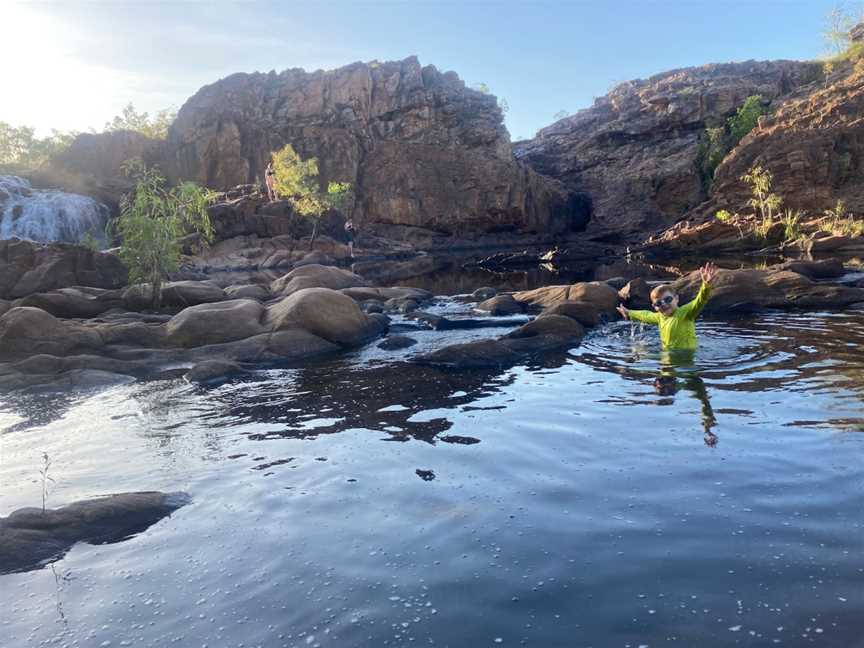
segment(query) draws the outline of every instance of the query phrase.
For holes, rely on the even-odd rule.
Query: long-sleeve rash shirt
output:
[[[669,317],[657,312],[642,310],[629,310],[628,315],[629,319],[646,323],[658,325],[662,344],[665,349],[695,349],[697,345],[695,329],[695,321],[710,297],[710,286],[703,281],[695,298],[688,303],[677,308]]]

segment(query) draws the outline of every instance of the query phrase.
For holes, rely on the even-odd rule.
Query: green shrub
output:
[[[800,226],[801,212],[797,210],[794,211],[787,208],[781,220],[784,226],[784,241],[794,241],[801,237],[801,233]]]
[[[152,286],[153,307],[158,308],[161,301],[161,287],[164,277],[178,267],[181,255],[180,238],[191,233],[198,233],[206,246],[212,239],[213,233],[207,210],[214,193],[191,182],[184,182],[177,186],[169,187],[167,181],[155,167],[148,168],[139,158],[123,163],[123,171],[136,182],[134,189],[121,200],[121,213],[112,226],[121,239],[120,257],[128,267],[130,284],[144,283]]]
[[[715,218],[722,223],[729,223],[734,216],[727,210],[723,209],[716,212]]]
[[[735,114],[730,117],[720,126],[706,127],[701,139],[697,155],[697,162],[706,190],[711,185],[716,169],[729,152],[757,125],[759,116],[768,113],[763,104],[761,96],[751,95],[745,99],[744,103],[737,109]]]

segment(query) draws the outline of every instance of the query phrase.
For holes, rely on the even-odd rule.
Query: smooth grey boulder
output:
[[[172,317],[165,327],[167,341],[172,345],[184,347],[194,347],[242,339],[257,335],[267,330],[262,322],[264,307],[257,301],[246,299],[238,299],[189,307]]]
[[[335,290],[366,285],[366,281],[361,277],[348,271],[339,268],[317,264],[310,264],[296,268],[284,276],[271,282],[270,291],[274,297],[287,297],[300,290],[308,288],[327,288]]]

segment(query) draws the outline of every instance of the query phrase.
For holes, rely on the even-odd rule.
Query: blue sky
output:
[[[457,72],[469,84],[484,82],[511,106],[506,121],[513,138],[531,136],[560,110],[576,112],[620,82],[678,67],[748,59],[817,58],[825,49],[822,33],[828,12],[839,3],[833,0],[750,0],[488,1],[378,0],[374,1],[264,2],[12,2],[0,0],[4,26],[12,26],[0,41],[0,60],[4,61],[4,97],[0,104],[0,121],[37,126],[38,131],[100,128],[129,101],[147,111],[180,104],[201,86],[237,71],[333,68],[359,60],[394,60],[416,54],[422,63]],[[861,3],[845,3],[848,9],[857,11]]]

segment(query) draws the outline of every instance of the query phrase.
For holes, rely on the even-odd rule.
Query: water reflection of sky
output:
[[[0,613],[0,646],[25,646],[54,641],[84,645],[268,645],[587,645],[802,645],[853,646],[862,634],[862,443],[861,316],[765,314],[747,319],[702,321],[699,326],[701,348],[692,368],[674,370],[680,389],[658,394],[657,378],[666,370],[652,330],[632,335],[629,325],[610,325],[568,353],[502,372],[447,372],[363,355],[307,369],[277,370],[208,390],[177,382],[145,383],[63,398],[36,397],[4,403],[0,474],[0,513],[38,502],[40,452],[51,454],[56,484],[48,504],[126,490],[187,490],[194,502],[127,543],[94,547],[80,544],[50,570],[0,577],[10,602]],[[705,446],[703,404],[685,381],[697,373],[716,420],[717,445]]]

